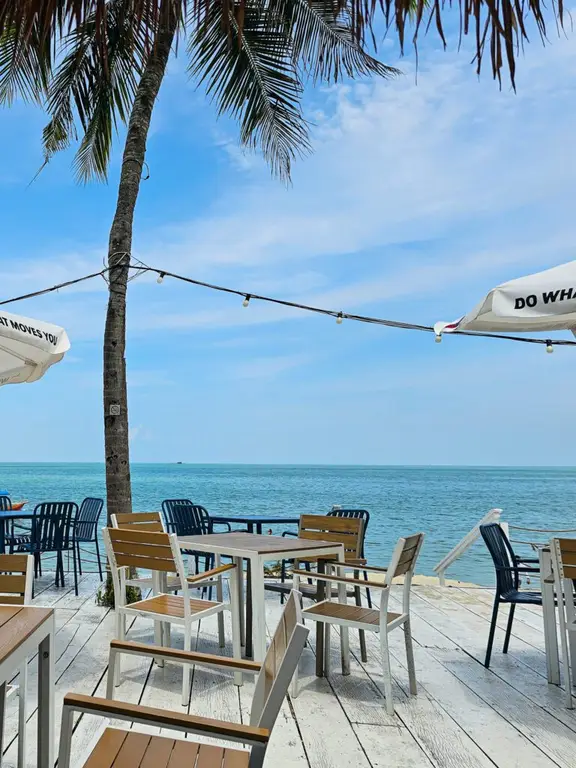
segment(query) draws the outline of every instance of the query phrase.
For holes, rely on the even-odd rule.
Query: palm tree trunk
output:
[[[111,514],[132,512],[129,452],[129,438],[125,351],[126,331],[126,295],[132,244],[133,219],[145,160],[147,138],[153,109],[165,72],[177,26],[176,15],[166,14],[158,31],[153,50],[140,80],[130,117],[122,163],[116,210],[110,233],[108,254],[109,278],[109,295],[104,340],[103,379],[106,477],[108,521]]]

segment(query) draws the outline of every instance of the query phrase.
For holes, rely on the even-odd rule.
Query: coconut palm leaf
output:
[[[25,100],[39,102],[46,90],[51,68],[51,44],[48,38],[41,39],[36,24],[24,44],[18,37],[16,27],[13,25],[6,28],[0,35],[0,104],[10,105],[18,95]]]
[[[84,133],[74,163],[77,178],[85,182],[91,177],[106,178],[114,131],[119,123],[127,120],[147,51],[144,28],[127,12],[125,0],[109,0],[105,7],[107,32],[104,49],[101,48],[97,33],[99,21],[94,14],[64,38],[62,47],[64,56],[51,82],[47,102],[47,109],[52,118],[42,133],[46,163],[56,152],[62,150],[78,137],[75,121],[77,117]]]
[[[287,23],[295,54],[307,72],[316,80],[336,82],[344,75],[351,77],[377,75],[387,78],[398,75],[399,71],[382,63],[367,53],[363,46],[357,42],[350,12],[342,8],[337,0],[269,0],[271,11],[279,14]]]
[[[227,113],[240,122],[242,143],[252,148],[259,147],[274,173],[285,179],[289,178],[292,160],[310,149],[307,125],[301,112],[300,101],[303,89],[298,73],[291,39],[282,20],[267,7],[259,3],[244,5],[242,24],[231,13],[229,31],[223,26],[219,12],[215,9],[207,21],[198,25],[189,42],[190,73],[205,85],[207,93],[216,101],[220,113]]]

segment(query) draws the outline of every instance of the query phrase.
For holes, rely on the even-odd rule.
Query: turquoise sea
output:
[[[422,530],[427,534],[417,571],[432,575],[432,568],[489,509],[500,506],[504,511],[503,518],[511,524],[533,527],[576,528],[574,500],[576,493],[576,468],[539,468],[352,466],[202,465],[134,464],[132,468],[134,511],[158,510],[163,499],[185,497],[202,504],[213,514],[240,515],[283,515],[293,517],[303,513],[326,513],[333,504],[369,510],[371,517],[367,535],[367,556],[372,563],[385,564],[396,537]],[[41,501],[72,500],[80,503],[85,496],[104,496],[104,466],[99,464],[28,464],[0,463],[0,487],[8,489],[14,500],[27,498],[32,505]],[[449,570],[448,576],[482,584],[492,584],[492,566],[481,542]],[[279,534],[284,526],[274,526],[274,532]]]

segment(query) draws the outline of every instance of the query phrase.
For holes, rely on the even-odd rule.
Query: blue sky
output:
[[[306,114],[313,122],[314,155],[297,164],[290,189],[273,180],[260,159],[239,149],[236,131],[187,80],[183,61],[173,61],[155,114],[148,149],[149,179],[143,183],[136,219],[134,251],[144,262],[204,280],[335,309],[428,324],[458,318],[499,282],[574,258],[574,137],[576,133],[576,44],[574,36],[528,46],[519,66],[518,94],[492,83],[488,70],[478,82],[468,54],[440,50],[432,39],[422,44],[417,85],[411,56],[400,61],[392,43],[385,43],[379,55],[406,73],[394,82],[365,82],[307,91]],[[452,337],[437,346],[429,335],[361,325],[253,303],[245,310],[238,299],[165,280],[142,279],[129,285],[128,358],[132,458],[136,461],[410,464],[571,464],[576,461],[573,350],[546,355],[541,347]],[[115,202],[120,153],[115,153],[108,185],[77,186],[72,178],[70,154],[56,158],[31,187],[27,185],[41,163],[40,133],[45,118],[37,109],[18,104],[2,114],[0,273],[3,299],[101,268]],[[13,305],[9,310],[65,326],[73,346],[66,359],[37,384],[3,388],[1,461],[100,461],[103,454],[101,411],[101,345],[106,296],[102,280],[75,289]]]

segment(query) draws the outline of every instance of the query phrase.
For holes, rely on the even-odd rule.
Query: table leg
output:
[[[6,542],[6,532],[5,525],[6,527],[6,522],[5,518],[0,518],[0,553],[5,554]]]
[[[253,635],[254,631],[253,627],[254,623],[252,593],[252,573],[251,560],[248,559],[246,568],[246,628],[245,632],[246,636],[245,649],[245,654],[247,658],[254,658],[253,643]]]
[[[232,558],[232,561],[236,564],[237,580],[236,578],[237,592],[238,608],[240,620],[240,630],[241,646],[245,646],[246,641],[245,628],[244,597],[244,586],[243,563],[243,558]]]
[[[254,661],[263,661],[266,654],[266,632],[265,609],[264,571],[264,561],[258,556],[249,562],[251,582],[251,596],[253,620],[253,655]]]
[[[4,745],[4,738],[5,716],[6,692],[6,681],[0,685],[0,762],[2,762],[3,749]]]
[[[316,675],[321,678],[324,674],[325,626],[323,622],[316,622]],[[326,583],[318,579],[317,584],[316,602],[320,602],[324,600],[326,595]],[[318,573],[321,574],[325,573],[325,561],[319,558],[317,564]]]
[[[551,554],[541,549],[539,553],[544,631],[548,683],[560,685],[560,674],[555,607],[555,592],[552,567]]]
[[[38,664],[38,731],[37,735],[38,745],[37,749],[38,761],[38,768],[54,768],[54,618],[49,619],[51,625],[49,633],[39,645]]]
[[[225,646],[224,616],[223,612],[219,612],[217,618],[218,626],[219,646],[224,649]],[[216,593],[218,602],[223,602],[223,584],[222,577],[219,575],[216,589]],[[217,553],[215,556],[214,567],[217,568],[221,565],[221,556]],[[233,589],[231,585],[229,589]]]

